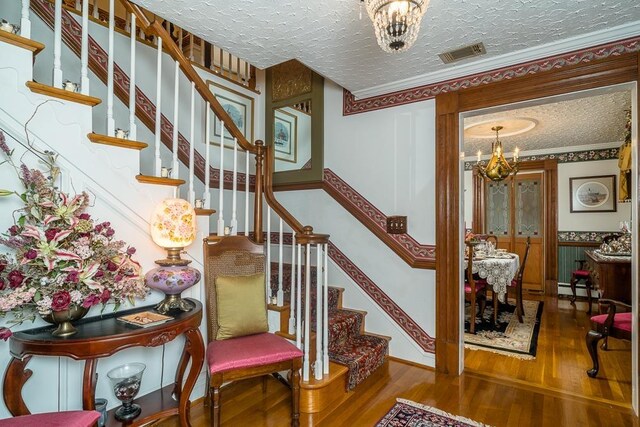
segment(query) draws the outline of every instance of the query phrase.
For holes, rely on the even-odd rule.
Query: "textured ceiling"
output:
[[[293,58],[297,59],[321,74],[353,92],[437,71],[450,69],[457,65],[505,54],[636,21],[640,35],[640,1],[633,0],[432,0],[426,12],[416,44],[406,52],[398,54],[386,54],[378,47],[371,22],[365,10],[359,20],[359,0],[133,0],[146,8],[261,68],[266,68]],[[487,55],[446,65],[437,57],[439,53],[483,40]]]
[[[480,115],[463,119],[465,128],[477,123],[488,122],[494,126],[499,125],[506,119],[527,117],[535,120],[539,123],[527,133],[501,138],[505,153],[511,153],[516,146],[522,151],[527,151],[565,148],[570,151],[569,147],[611,143],[624,141],[625,121],[625,110],[631,107],[631,91],[618,91],[539,105]],[[480,149],[485,155],[491,152],[491,139],[469,138],[465,136],[464,151],[466,156],[474,156]],[[508,132],[507,125],[503,131]]]

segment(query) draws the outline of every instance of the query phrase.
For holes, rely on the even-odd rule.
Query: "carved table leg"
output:
[[[592,283],[590,279],[589,278],[585,280],[585,283],[588,300],[588,309],[587,314],[591,315],[592,311],[592,292],[591,294]]]
[[[594,378],[597,374],[599,370],[599,366],[597,350],[598,341],[603,338],[603,334],[594,330],[590,330],[586,336],[586,344],[593,363],[593,368],[587,371],[588,377]]]
[[[5,371],[3,382],[3,397],[6,407],[13,416],[29,415],[30,412],[22,398],[21,390],[26,382],[32,375],[32,370],[25,369],[32,356],[25,356],[22,360],[13,356]]]
[[[180,387],[188,359],[191,358],[191,367],[186,379],[184,386],[179,394],[179,414],[181,426],[190,426],[189,417],[190,404],[189,399],[203,365],[204,361],[204,345],[202,337],[198,328],[194,328],[185,332],[185,345],[179,366],[178,372],[176,374],[176,387]]]
[[[84,366],[83,383],[83,390],[82,394],[83,408],[85,410],[95,410],[95,391],[97,380],[97,375],[96,371],[97,365],[97,359],[87,359]]]

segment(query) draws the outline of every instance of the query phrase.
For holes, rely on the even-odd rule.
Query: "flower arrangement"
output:
[[[135,298],[144,298],[148,292],[138,263],[131,258],[136,248],[128,247],[124,241],[114,239],[115,232],[110,223],[95,221],[87,211],[91,199],[85,191],[72,197],[55,186],[60,172],[56,165],[56,154],[47,151],[40,152],[30,145],[25,147],[38,156],[46,168],[46,172],[29,168],[23,164],[17,165],[12,158],[13,151],[6,144],[4,135],[0,130],[0,148],[6,159],[3,163],[7,163],[15,169],[24,187],[24,193],[0,189],[0,196],[19,195],[25,206],[14,213],[15,222],[6,233],[0,234],[0,243],[12,250],[13,254],[0,254],[0,316],[12,313],[13,319],[8,323],[15,324],[35,319],[36,313],[44,316],[54,311],[63,311],[73,307],[89,308],[99,304],[115,303],[116,309],[125,299],[133,303]],[[10,332],[2,328],[0,338],[6,339]]]

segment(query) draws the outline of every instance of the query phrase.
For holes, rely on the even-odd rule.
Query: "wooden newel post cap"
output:
[[[308,235],[312,235],[313,233],[313,227],[308,225],[303,227],[303,234]]]
[[[256,146],[262,146],[262,147],[264,146],[264,142],[261,140],[256,140],[255,143]]]

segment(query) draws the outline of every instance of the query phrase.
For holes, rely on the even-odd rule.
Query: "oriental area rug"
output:
[[[440,426],[455,427],[485,427],[486,425],[466,418],[450,414],[436,408],[420,404],[409,400],[401,399],[397,399],[397,402],[385,416],[376,424],[376,427],[436,427]]]
[[[470,304],[465,306],[465,332],[464,336],[465,348],[473,350],[482,350],[500,354],[524,360],[534,360],[536,355],[537,343],[543,307],[543,301],[523,301],[524,309],[523,323],[519,322],[517,317],[514,313],[515,305],[500,305],[497,327],[492,325],[493,309],[492,301],[488,300],[482,319],[476,318],[476,334],[469,334]]]

